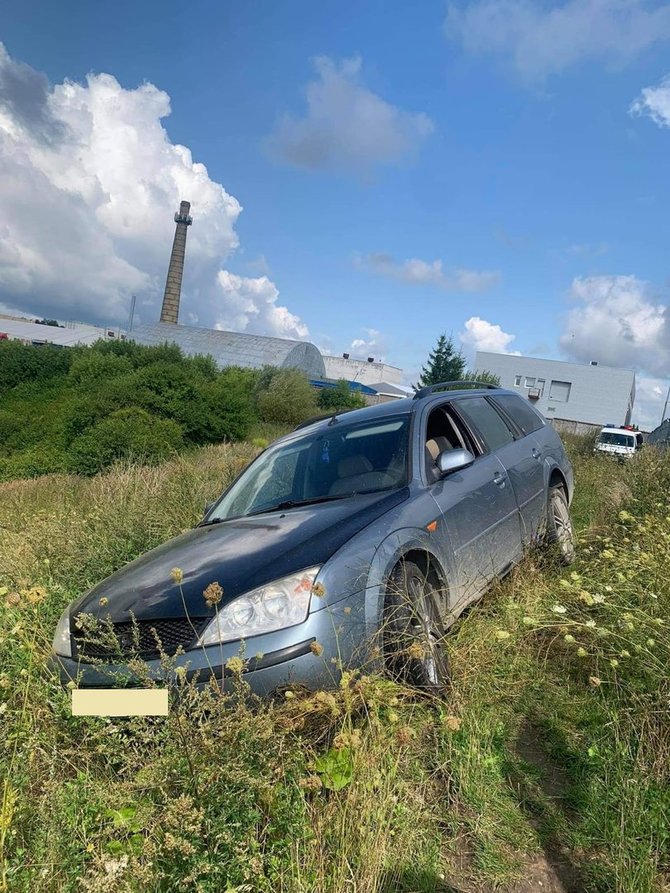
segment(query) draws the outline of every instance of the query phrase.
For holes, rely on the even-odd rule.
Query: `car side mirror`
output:
[[[467,449],[455,449],[442,452],[438,457],[437,462],[437,466],[442,476],[461,470],[473,464],[475,460],[475,456]]]

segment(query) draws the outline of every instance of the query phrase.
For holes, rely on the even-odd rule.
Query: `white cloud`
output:
[[[317,78],[306,86],[307,111],[303,118],[284,117],[269,141],[271,152],[284,160],[299,167],[315,170],[324,169],[341,170],[363,174],[376,165],[395,162],[416,148],[435,129],[432,120],[425,114],[407,112],[387,102],[360,83],[361,61],[359,57],[344,60],[339,66],[326,56],[314,59]]]
[[[445,29],[448,37],[461,42],[465,50],[474,53],[487,53],[507,57],[520,75],[527,80],[542,79],[588,60],[596,60],[608,65],[622,65],[654,44],[670,39],[670,5],[642,0],[575,0],[549,5],[531,0],[476,0],[465,5],[449,3]]]
[[[382,253],[375,253],[356,257],[354,262],[357,267],[409,284],[434,286],[452,291],[476,292],[485,290],[497,284],[500,280],[500,273],[493,271],[480,271],[461,268],[445,271],[442,260],[426,261],[414,258],[399,262],[390,255]]]
[[[174,228],[172,217],[182,198],[191,201],[194,224],[189,230],[182,302],[184,318],[205,326],[233,316],[241,329],[269,334],[307,331],[301,322],[275,303],[277,291],[268,280],[241,280],[233,295],[221,267],[239,245],[234,226],[242,209],[238,201],[208,175],[205,165],[193,161],[189,148],[172,143],[161,121],[170,113],[169,96],[150,83],[126,90],[109,74],[89,75],[84,84],[67,81],[52,87],[43,76],[11,58],[0,43],[0,205],[4,210],[0,226],[0,302],[41,315],[123,324],[127,318],[131,293],[138,294],[138,321],[155,321],[158,317]],[[224,304],[237,299],[233,315]]]
[[[497,325],[475,316],[465,321],[465,331],[459,334],[460,341],[468,347],[476,351],[487,351],[497,353],[518,353],[518,351],[510,351],[509,346],[516,336],[505,332]]]
[[[666,306],[656,300],[650,284],[633,276],[610,275],[573,279],[571,296],[581,304],[569,313],[564,333],[560,340],[561,347],[572,358],[582,362],[596,361],[616,367],[643,368],[648,372],[662,375],[670,373],[670,353],[668,349]]]
[[[648,115],[657,124],[662,127],[670,127],[670,75],[666,75],[657,86],[644,88],[639,97],[631,104],[630,113],[634,115]]]
[[[366,357],[371,356],[379,361],[383,361],[388,348],[386,336],[378,330],[371,328],[364,330],[367,337],[353,339],[347,351],[351,354],[358,357]]]
[[[309,333],[306,325],[285,307],[276,304],[279,293],[275,285],[268,277],[248,278],[237,276],[221,269],[218,274],[218,285],[223,295],[215,327],[219,329],[228,329],[236,331],[271,334],[278,337],[304,339]]]

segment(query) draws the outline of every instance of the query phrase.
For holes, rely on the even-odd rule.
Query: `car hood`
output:
[[[154,620],[188,616],[195,618],[214,614],[204,601],[203,591],[212,582],[218,582],[224,590],[222,605],[252,589],[295,572],[325,563],[337,550],[362,529],[409,497],[408,487],[390,493],[364,494],[336,501],[245,517],[193,529],[148,552],[111,575],[73,603],[70,616],[83,612],[118,622],[130,620]],[[172,568],[179,568],[184,576],[179,586],[171,577]]]

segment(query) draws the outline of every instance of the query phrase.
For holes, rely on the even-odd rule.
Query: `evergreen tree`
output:
[[[456,350],[452,336],[446,337],[443,333],[438,339],[435,349],[430,353],[427,364],[423,367],[418,387],[422,387],[443,382],[462,380],[464,375],[465,365],[465,359],[460,350]]]

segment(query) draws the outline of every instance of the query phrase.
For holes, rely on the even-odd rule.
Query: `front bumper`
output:
[[[236,641],[194,649],[166,660],[155,659],[143,661],[146,678],[161,684],[175,683],[180,674],[203,689],[213,677],[223,690],[232,690],[236,674],[227,664],[233,658],[243,658],[242,678],[256,695],[265,696],[279,688],[294,685],[303,685],[313,690],[337,687],[343,669],[357,667],[379,668],[379,660],[374,651],[374,632],[366,622],[364,593],[358,593],[310,614],[305,622],[290,628],[240,641]],[[147,680],[124,664],[90,663],[53,654],[50,664],[64,686],[73,681],[78,688],[100,688],[146,686]]]

